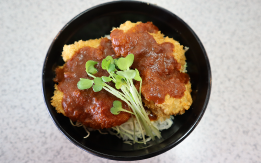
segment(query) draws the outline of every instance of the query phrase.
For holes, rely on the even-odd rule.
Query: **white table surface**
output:
[[[191,26],[203,43],[210,59],[212,71],[212,92],[208,107],[201,121],[194,131],[186,139],[173,149],[155,157],[138,161],[142,163],[148,162],[157,163],[173,162],[177,163],[216,162],[224,163],[229,162],[261,162],[261,75],[261,0],[228,0],[224,1],[216,0],[209,1],[205,0],[165,0],[159,1],[155,0],[147,2],[155,3],[171,11],[180,17]],[[12,0],[0,0],[0,135],[0,162],[18,163],[23,162],[84,162],[113,163],[114,161],[97,157],[84,151],[73,144],[60,132],[53,122],[46,108],[43,98],[41,84],[42,65],[49,46],[60,29],[72,18],[89,7],[105,2],[105,0],[76,0],[72,1],[66,0],[62,1],[46,0],[26,0],[22,1]]]

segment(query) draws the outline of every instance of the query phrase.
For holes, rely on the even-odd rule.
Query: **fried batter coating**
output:
[[[56,77],[54,81],[59,83],[55,87],[54,95],[51,100],[51,103],[55,108],[58,113],[62,113],[63,115],[69,117],[72,121],[76,121],[81,123],[86,126],[94,129],[98,129],[109,128],[121,125],[121,124],[126,122],[131,116],[129,113],[123,112],[117,115],[112,114],[110,110],[113,105],[113,101],[118,100],[122,102],[122,108],[129,110],[127,104],[122,101],[115,96],[104,90],[98,91],[100,92],[95,92],[91,89],[79,90],[77,86],[78,81],[82,78],[92,79],[86,74],[85,69],[85,65],[88,60],[94,60],[99,63],[95,66],[99,71],[95,74],[97,77],[106,76],[110,75],[106,71],[101,68],[101,62],[105,57],[109,55],[115,58],[115,54],[111,46],[111,41],[106,38],[101,38],[101,39],[82,41],[81,40],[70,45],[65,45],[63,49],[62,56],[66,63],[62,66],[56,68]]]
[[[189,109],[192,103],[191,92],[191,83],[189,82],[185,84],[185,90],[184,95],[180,98],[176,98],[172,97],[168,94],[166,95],[163,103],[158,104],[151,100],[143,98],[144,105],[149,108],[153,113],[157,115],[158,119],[163,120],[167,119],[171,115],[177,115],[185,113],[185,111]],[[172,38],[166,37],[158,30],[153,30],[152,32],[148,32],[155,40],[158,44],[162,44],[168,42],[174,45],[173,52],[173,56],[180,65],[179,70],[181,72],[185,72],[186,67],[185,66],[186,62],[185,51],[183,46]],[[80,49],[87,46],[95,48],[99,47],[102,39],[96,39],[92,40],[84,41],[81,40],[70,45],[65,45],[63,49],[62,56],[64,61],[66,62],[71,59],[76,52]],[[63,92],[59,90],[57,85],[55,85],[54,95],[52,98],[51,103],[55,108],[58,113],[65,115],[64,108],[63,110],[62,104],[63,96]],[[128,21],[123,24],[121,24],[119,28],[114,28],[111,32],[117,29],[126,32],[142,22],[133,23]],[[118,56],[116,48],[113,48]]]
[[[57,112],[57,113],[61,113],[65,116],[66,116],[62,106],[63,92],[61,92],[58,88],[56,84],[55,85],[54,89],[55,87],[54,96],[52,97],[51,104],[53,106],[54,106]]]
[[[83,41],[81,40],[70,45],[64,45],[62,55],[64,61],[66,62],[73,57],[74,54],[80,49],[87,46],[91,47],[96,48],[100,45],[101,39],[92,39],[94,40]],[[54,95],[51,100],[51,105],[54,106],[57,112],[57,113],[61,113],[65,116],[66,116],[62,106],[63,92],[62,92],[59,90],[57,85],[55,85],[54,88],[55,88]],[[64,66],[60,66],[61,69]]]
[[[160,104],[156,104],[154,101],[143,98],[144,103],[153,113],[157,115],[159,119],[163,120],[167,118],[171,115],[176,115],[185,113],[186,112],[184,111],[189,109],[192,103],[192,100],[190,92],[191,92],[191,83],[189,82],[185,85],[185,89],[184,96],[181,98],[177,98],[171,97],[168,93],[165,97],[165,101],[164,102]],[[173,56],[177,62],[181,65],[179,69],[181,71],[179,72],[184,72],[186,68],[185,65],[186,62],[185,51],[183,47],[180,43],[176,41],[172,38],[166,37],[159,31],[154,31],[150,33],[148,31],[148,33],[153,36],[153,37],[158,44],[161,44],[167,42],[171,43],[174,45],[173,52]],[[136,30],[132,27],[134,27],[140,24],[142,22],[133,23],[129,21],[128,21],[123,24],[121,24],[119,28],[115,28],[111,31],[114,32],[116,30],[121,30],[125,33],[129,31],[130,30]],[[116,46],[116,47],[117,48],[113,47],[117,54],[117,50],[120,48]],[[135,49],[135,44],[134,47],[126,47],[130,49]],[[114,40],[112,33],[111,36],[112,42],[114,42],[113,38]],[[125,40],[127,38],[121,37]],[[168,87],[168,84],[164,86]],[[120,54],[122,50],[121,49]]]

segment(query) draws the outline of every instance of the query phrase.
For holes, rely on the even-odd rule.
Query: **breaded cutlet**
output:
[[[174,98],[167,94],[165,97],[165,101],[163,103],[159,104],[155,104],[155,102],[147,100],[146,98],[142,98],[145,105],[146,106],[162,120],[169,117],[171,115],[176,115],[185,113],[186,112],[184,111],[189,109],[192,103],[191,92],[191,84],[189,81],[185,86],[186,91],[185,89],[184,96],[181,98]],[[186,60],[184,47],[178,42],[172,38],[166,37],[159,31],[151,33],[150,33],[158,44],[161,44],[167,42],[171,43],[174,45],[173,52],[173,56],[175,59],[181,66],[179,70],[181,72],[185,72],[186,68],[185,63],[186,65]],[[125,33],[137,25],[141,23],[142,22],[133,23],[129,21],[128,21],[123,24],[121,24],[119,28],[113,28],[112,32],[117,29],[117,30],[121,30]]]
[[[185,110],[189,109],[192,103],[191,93],[191,84],[189,81],[185,86],[186,89],[182,98],[174,98],[169,95],[165,95],[165,101],[160,104],[155,104],[155,102],[147,100],[148,99],[143,98],[143,101],[146,107],[148,107],[152,112],[158,116],[158,119],[164,120],[171,115],[176,115],[185,113]],[[172,43],[174,46],[173,52],[173,56],[177,62],[181,64],[180,72],[184,72],[186,68],[185,66],[186,60],[184,47],[172,38],[166,37],[159,31],[155,33],[150,33],[158,44],[163,44],[161,43],[167,42]],[[72,58],[75,53],[80,49],[87,46],[91,47],[96,48],[100,45],[101,39],[96,39],[92,40],[84,41],[81,40],[70,45],[65,45],[63,49],[62,56],[65,62]],[[56,84],[55,87],[54,95],[52,98],[51,104],[55,107],[57,112],[65,115],[62,105],[63,93],[58,88]],[[133,23],[128,20],[118,28],[114,28],[112,31],[116,29],[122,30],[125,32],[134,27],[142,22]]]
[[[73,56],[76,52],[82,48],[87,46],[91,47],[96,48],[100,45],[101,39],[95,39],[86,41],[79,40],[81,41],[76,42],[73,44],[68,45],[64,45],[62,55],[63,60],[66,62],[73,57]],[[51,101],[51,105],[54,106],[57,112],[57,113],[61,113],[65,116],[66,116],[64,110],[62,106],[63,92],[62,92],[59,90],[57,85],[55,85],[55,87],[54,96],[53,96]],[[61,69],[64,66],[60,66]]]

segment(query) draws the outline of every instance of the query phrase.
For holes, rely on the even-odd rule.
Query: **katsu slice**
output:
[[[143,97],[143,101],[148,108],[162,120],[166,119],[171,115],[175,115],[182,114],[189,109],[192,103],[192,99],[190,94],[191,90],[191,85],[189,76],[185,73],[185,65],[186,61],[185,52],[182,45],[173,39],[168,37],[164,37],[156,26],[150,22],[144,23],[138,22],[134,23],[127,21],[118,28],[114,28],[111,33],[112,46],[117,56],[126,56],[131,53],[135,54],[135,59],[132,68],[136,68],[138,69],[143,80],[141,92]]]
[[[85,70],[85,65],[88,60],[93,60],[98,62],[96,67],[99,71],[94,76],[100,77],[109,75],[106,71],[101,68],[101,62],[105,57],[109,55],[114,58],[116,57],[111,45],[111,41],[106,38],[97,39],[86,41],[81,40],[70,45],[65,45],[63,49],[62,55],[63,59],[66,63],[62,66],[56,68],[56,78],[53,80],[57,83],[55,86],[54,96],[52,98],[51,104],[55,107],[56,111],[70,118],[71,120],[79,122],[88,127],[95,129],[112,128],[110,127],[118,126],[127,121],[130,117],[130,113],[122,112],[117,115],[113,115],[110,111],[110,109],[113,105],[113,101],[118,100],[122,102],[123,108],[129,110],[127,104],[123,102],[119,99],[113,95],[104,90],[98,91],[100,92],[95,92],[91,89],[83,90],[78,90],[77,85],[78,81],[82,78],[92,79],[87,74]]]

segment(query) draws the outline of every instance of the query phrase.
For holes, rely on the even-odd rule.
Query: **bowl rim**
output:
[[[89,8],[81,12],[70,20],[70,21],[63,26],[63,27],[54,38],[48,50],[44,60],[42,71],[42,88],[43,96],[48,112],[56,126],[68,140],[77,146],[81,149],[96,156],[113,160],[128,161],[140,160],[145,159],[156,156],[169,150],[174,147],[180,143],[188,136],[189,136],[199,123],[203,116],[205,112],[210,98],[212,83],[211,69],[209,60],[205,49],[202,43],[196,34],[191,28],[188,24],[175,14],[168,10],[164,8],[147,2],[135,1],[111,1],[113,2],[108,2],[99,4]],[[203,107],[199,115],[193,124],[187,132],[175,142],[155,152],[144,155],[134,156],[129,157],[125,156],[114,156],[98,152],[85,146],[77,141],[66,132],[59,123],[54,117],[53,113],[50,111],[51,107],[50,106],[47,102],[45,82],[45,78],[44,80],[45,74],[46,64],[49,57],[51,51],[56,40],[63,31],[74,21],[86,13],[90,11],[98,8],[104,6],[113,4],[117,4],[120,3],[127,3],[140,4],[142,3],[150,5],[160,10],[162,10],[172,16],[176,17],[180,22],[181,23],[186,26],[189,31],[190,31],[197,41],[204,55],[206,61],[208,78],[208,86],[207,90],[206,97]]]

